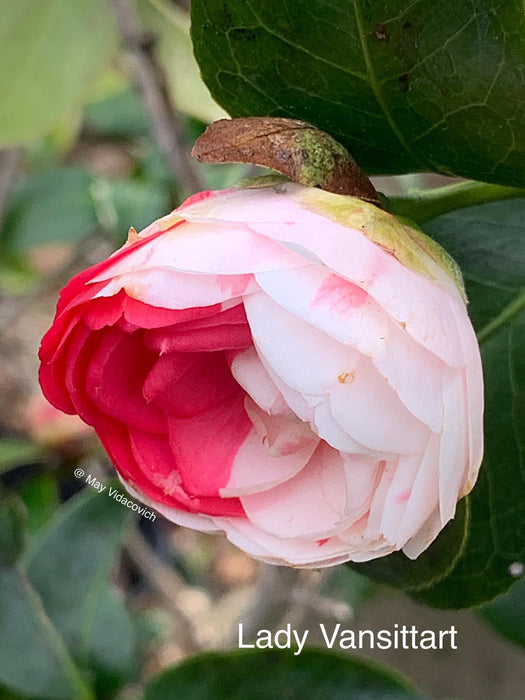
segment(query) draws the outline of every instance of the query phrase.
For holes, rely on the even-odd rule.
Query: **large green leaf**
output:
[[[93,654],[93,643],[106,643],[93,634],[94,625],[100,625],[97,611],[107,598],[108,577],[121,541],[123,530],[129,522],[129,510],[108,496],[108,487],[102,494],[91,488],[87,488],[60,509],[28,552],[27,570],[30,583],[40,595],[46,612],[62,636],[74,658],[86,665]]]
[[[525,183],[525,93],[517,88],[525,81],[525,17],[519,0],[388,0],[268,0],[260,3],[253,0],[192,0],[192,37],[204,80],[215,98],[233,116],[265,115],[301,118],[323,129],[347,146],[362,167],[371,173],[392,173],[428,170],[451,173],[480,180],[513,185]]]
[[[81,700],[90,700],[92,697],[68,653],[64,644],[44,611],[41,601],[28,582],[26,577],[19,568],[0,568],[0,683],[19,693],[32,698],[48,698],[54,700],[77,698]]]
[[[462,556],[450,575],[434,586],[414,595],[417,599],[438,607],[465,607],[480,604],[507,590],[514,580],[512,564],[525,561],[525,247],[525,199],[516,199],[471,207],[446,214],[426,224],[424,229],[444,246],[456,259],[463,270],[470,302],[470,313],[480,340],[484,369],[486,402],[485,415],[485,454],[480,476],[471,497],[471,519],[469,535]]]
[[[280,650],[202,654],[164,672],[149,682],[146,688],[145,700],[162,700],[173,697],[182,700],[272,700],[279,698],[290,700],[348,700],[422,700],[423,696],[406,681],[391,671],[371,663],[319,650],[307,649],[295,657],[292,650]]]
[[[2,21],[0,27],[0,44],[2,48],[2,60],[0,64],[0,91],[3,107],[0,113],[0,146],[26,142],[40,136],[53,127],[61,117],[79,106],[92,81],[107,62],[116,43],[110,9],[106,0],[16,0],[2,0],[0,6]]]
[[[89,644],[90,653],[89,666],[96,672],[96,688],[100,697],[105,697],[105,693],[111,692],[125,683],[134,680],[139,670],[136,655],[135,628],[123,600],[115,591],[106,588],[98,600],[93,622]]]

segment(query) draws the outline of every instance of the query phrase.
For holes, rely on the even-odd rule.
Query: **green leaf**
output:
[[[513,186],[525,184],[525,94],[515,87],[525,80],[525,16],[518,0],[421,0],[417,2],[372,0],[268,0],[263,3],[252,0],[192,0],[192,40],[203,78],[215,98],[232,116],[282,116],[302,119],[324,130],[346,146],[361,166],[370,173],[398,173],[430,170]]]
[[[112,589],[105,589],[99,599],[95,613],[89,643],[90,654],[89,665],[95,671],[97,696],[102,697],[109,692],[113,692],[125,683],[133,679],[137,675],[138,667],[135,646],[135,629],[127,610],[122,599]]]
[[[8,494],[0,499],[0,567],[13,565],[20,557],[25,547],[26,541],[26,532],[25,528],[27,516],[26,508],[20,498],[15,494]]]
[[[223,110],[214,102],[202,80],[197,63],[194,57],[189,32],[190,21],[186,12],[168,0],[139,0],[138,5],[144,27],[152,31],[158,39],[157,54],[166,72],[169,91],[178,110],[187,115],[209,122],[226,116]]]
[[[166,185],[131,179],[116,181],[100,178],[92,186],[92,194],[96,203],[99,218],[105,229],[117,237],[118,241],[122,244],[126,240],[129,228],[132,226],[139,231],[171,210],[169,189]]]
[[[469,310],[481,344],[485,383],[485,456],[478,481],[471,495],[471,522],[468,538],[462,555],[452,573],[436,585],[413,595],[416,599],[437,607],[458,608],[481,604],[506,591],[515,580],[510,565],[525,561],[525,250],[524,243],[525,199],[516,199],[471,207],[444,215],[427,224],[424,229],[454,256],[464,273],[470,304]]]
[[[146,686],[145,700],[163,700],[174,696],[179,700],[255,700],[273,700],[280,697],[289,700],[347,700],[422,700],[423,696],[405,680],[393,672],[372,663],[320,650],[306,649],[296,656],[289,650],[281,650],[200,654],[152,679]]]
[[[20,466],[38,461],[42,458],[42,452],[41,448],[28,441],[23,440],[9,439],[0,439],[0,474]]]
[[[514,643],[519,645],[525,647],[525,578],[515,583],[505,595],[498,597],[493,601],[480,609],[480,615],[498,632]]]
[[[2,48],[2,61],[0,65],[0,92],[4,106],[0,118],[0,146],[27,142],[49,131],[63,115],[78,107],[96,76],[108,61],[116,45],[115,34],[108,4],[105,0],[76,0],[72,2],[61,0],[18,0],[14,2],[3,0],[1,10],[0,44]]]
[[[399,217],[405,217],[420,225],[443,214],[468,207],[493,201],[500,201],[505,199],[522,198],[525,194],[524,188],[506,187],[479,182],[464,181],[452,185],[424,190],[409,190],[405,196],[388,197],[388,211]]]
[[[108,487],[103,493],[87,488],[60,508],[28,553],[27,566],[29,580],[42,599],[45,610],[65,641],[73,657],[82,663],[87,663],[91,652],[90,642],[93,638],[93,632],[97,610],[103,597],[107,595],[108,577],[121,541],[123,530],[129,522],[129,511],[108,495]]]
[[[98,224],[95,206],[90,191],[92,177],[84,170],[76,168],[63,168],[43,171],[28,178],[15,195],[10,207],[2,236],[6,244],[15,250],[23,250],[36,245],[60,241],[77,241],[92,232]]]
[[[28,516],[27,525],[27,529],[31,535],[36,535],[54,514],[58,507],[59,502],[58,495],[58,487],[56,479],[51,473],[41,473],[18,488],[18,493],[25,504]]]
[[[411,560],[400,551],[378,559],[359,564],[350,564],[351,568],[375,581],[408,591],[416,591],[430,587],[450,573],[461,555],[468,536],[469,510],[467,497],[459,503],[455,517],[445,528],[438,538],[415,560]]]
[[[143,103],[137,92],[131,88],[127,88],[97,101],[88,103],[84,110],[84,125],[90,130],[110,138],[135,138],[149,135],[150,129],[148,117]]]
[[[39,597],[32,589],[25,575],[17,568],[0,568],[0,682],[15,691],[34,698],[91,700],[92,696],[71,659],[64,644],[46,615]]]

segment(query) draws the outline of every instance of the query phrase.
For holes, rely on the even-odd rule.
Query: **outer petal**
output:
[[[341,225],[303,206],[307,199],[305,188],[288,184],[277,193],[272,189],[226,191],[224,195],[189,207],[184,213],[186,219],[195,223],[209,221],[237,222],[243,221],[256,231],[288,245],[295,251],[303,251],[308,260],[317,259],[334,271],[366,291],[397,322],[405,324],[407,332],[425,347],[449,364],[456,366],[462,363],[462,354],[458,331],[452,311],[454,305],[463,305],[459,293],[444,272],[444,285],[411,271],[387,252],[366,238],[361,231]]]

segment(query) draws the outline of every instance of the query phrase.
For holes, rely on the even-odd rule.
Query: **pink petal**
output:
[[[163,492],[164,496],[161,502],[190,511],[204,513],[209,515],[232,516],[242,516],[244,512],[238,498],[225,498],[192,493],[188,493],[185,488],[174,457],[166,436],[162,436],[145,433],[133,430],[130,434],[130,442],[133,456],[141,472],[141,479],[135,478],[137,485],[147,492],[151,489],[152,484]]]

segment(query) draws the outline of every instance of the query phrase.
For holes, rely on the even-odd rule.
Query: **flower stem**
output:
[[[419,225],[436,217],[454,210],[483,203],[521,197],[525,197],[525,189],[471,181],[460,182],[460,183],[424,191],[410,190],[406,196],[392,197],[388,199],[388,208],[394,215],[408,218]]]

